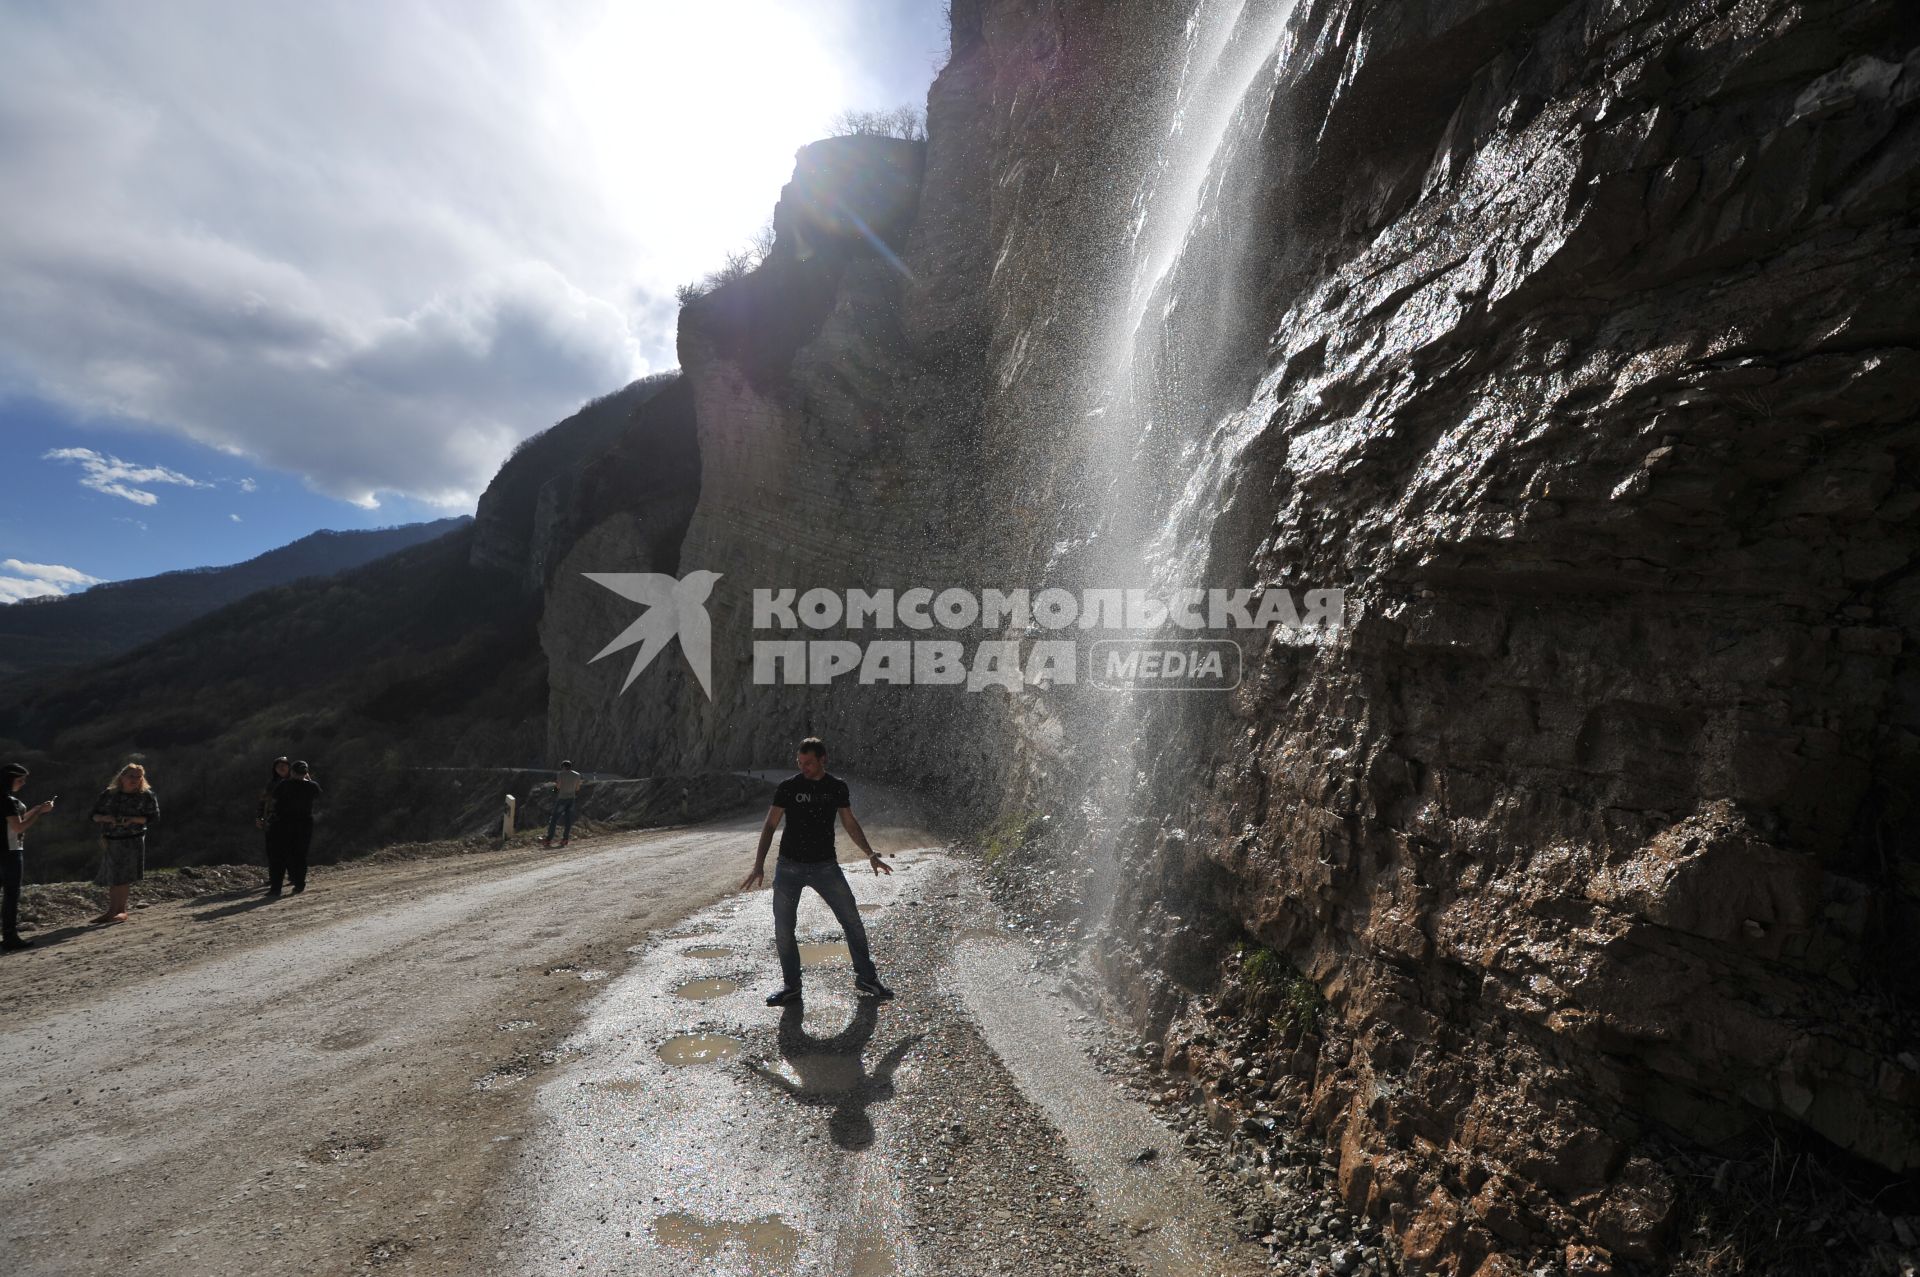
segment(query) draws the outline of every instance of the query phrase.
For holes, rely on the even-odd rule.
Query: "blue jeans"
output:
[[[794,928],[802,889],[812,887],[831,909],[846,937],[856,978],[877,981],[877,973],[870,954],[866,932],[849,884],[837,862],[804,863],[781,858],[777,863],[772,890],[775,938],[786,989],[800,989],[802,969]]]
[[[564,818],[564,830],[563,839],[570,839],[575,807],[575,797],[559,797],[554,801],[546,837],[548,841],[552,840],[556,826]]]

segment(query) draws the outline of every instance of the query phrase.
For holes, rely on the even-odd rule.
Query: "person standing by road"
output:
[[[798,774],[779,784],[759,837],[755,865],[740,887],[750,891],[764,879],[764,864],[775,830],[786,819],[772,891],[776,946],[783,973],[784,985],[765,999],[768,1006],[786,1006],[800,1002],[802,967],[794,930],[802,890],[810,886],[829,905],[845,934],[856,976],[855,989],[863,996],[885,999],[893,995],[877,975],[855,898],[835,855],[835,818],[866,857],[875,875],[894,872],[872,848],[852,810],[848,786],[826,770],[827,750],[820,738],[810,736],[798,746]]]
[[[273,809],[272,796],[274,788],[290,774],[291,763],[289,757],[281,756],[272,761],[268,784],[259,792],[256,827],[263,831],[263,847],[269,879],[275,881],[284,876],[284,867],[277,868],[277,843],[270,829]]]
[[[0,786],[5,787],[0,806],[4,811],[8,847],[0,864],[0,950],[11,951],[31,947],[33,942],[22,938],[18,930],[18,913],[24,878],[24,842],[26,831],[41,817],[53,809],[55,800],[49,799],[29,808],[18,794],[25,786],[30,770],[20,763],[10,763],[0,768]]]
[[[292,895],[305,891],[314,821],[314,806],[323,791],[312,778],[309,764],[303,760],[290,763],[289,775],[274,786],[271,796],[272,817],[267,830],[274,849],[270,853],[270,878],[266,897],[273,898],[281,896],[283,878],[290,881]]]
[[[577,796],[584,780],[583,776],[574,770],[571,760],[562,760],[554,781],[555,795],[547,832],[541,845],[551,846],[556,828],[565,818],[560,846],[564,847],[570,842],[571,830],[574,819]]]
[[[95,923],[124,923],[130,920],[129,905],[130,886],[143,877],[147,831],[160,815],[158,802],[141,764],[129,762],[93,804],[92,822],[101,826],[101,866],[94,882],[109,889],[109,905]]]

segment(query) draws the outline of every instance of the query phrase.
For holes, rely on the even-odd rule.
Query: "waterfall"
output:
[[[1098,517],[1109,546],[1100,567],[1135,568],[1154,541],[1164,539],[1167,516],[1201,498],[1175,502],[1195,473],[1221,472],[1207,457],[1220,426],[1235,415],[1221,402],[1224,371],[1245,354],[1242,334],[1249,299],[1240,294],[1250,272],[1248,231],[1260,223],[1256,206],[1265,172],[1258,149],[1270,106],[1278,55],[1293,0],[1199,0],[1186,25],[1177,89],[1156,149],[1144,165],[1130,210],[1121,285],[1092,350],[1086,436],[1095,483],[1105,500]]]
[[[1232,378],[1258,349],[1249,333],[1253,298],[1242,293],[1258,262],[1252,232],[1267,225],[1259,207],[1267,172],[1262,144],[1294,0],[1199,0],[1185,27],[1177,90],[1154,150],[1143,165],[1131,206],[1115,297],[1089,351],[1083,439],[1094,502],[1092,530],[1074,555],[1084,583],[1100,587],[1231,587],[1250,583],[1193,579],[1204,568],[1215,519],[1241,454],[1271,416],[1270,385],[1249,406],[1246,385]],[[1165,694],[1103,691],[1096,709],[1078,716],[1090,782],[1085,817],[1091,837],[1086,906],[1088,922],[1098,922],[1112,906],[1128,832],[1156,814],[1142,789],[1157,752],[1146,740],[1168,707]]]

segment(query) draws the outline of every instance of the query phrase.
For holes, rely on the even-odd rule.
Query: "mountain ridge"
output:
[[[10,679],[85,665],[121,654],[248,595],[304,579],[331,576],[444,535],[471,522],[471,515],[367,530],[320,530],[236,563],[176,569],[144,577],[104,582],[77,593],[0,605],[0,679]]]

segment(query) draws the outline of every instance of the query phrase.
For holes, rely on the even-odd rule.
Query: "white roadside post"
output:
[[[502,821],[502,839],[503,843],[511,839],[515,834],[517,806],[515,796],[509,793],[505,797],[504,809]]]

